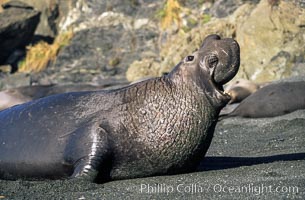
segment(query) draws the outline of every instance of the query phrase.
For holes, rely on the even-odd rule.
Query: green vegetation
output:
[[[201,18],[203,23],[206,23],[210,21],[211,20],[211,16],[207,14],[203,14]]]

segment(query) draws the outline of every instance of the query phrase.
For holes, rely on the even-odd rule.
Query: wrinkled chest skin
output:
[[[239,47],[236,41],[228,38],[222,39],[216,35],[210,35],[203,42],[201,48],[181,61],[168,75],[143,81],[120,89],[104,91],[66,93],[47,97],[7,109],[0,112],[0,178],[13,180],[20,179],[57,179],[76,178],[88,181],[101,182],[112,180],[142,177],[157,175],[190,172],[194,170],[209,148],[220,110],[229,102],[230,97],[223,92],[222,85],[232,79],[238,71],[239,65]]]
[[[210,144],[214,128],[220,109],[212,106],[201,89],[195,90],[185,85],[178,88],[174,85],[162,81],[162,79],[157,79],[143,87],[134,87],[128,92],[132,94],[136,93],[140,98],[130,100],[127,92],[123,100],[129,103],[121,106],[119,114],[120,123],[118,132],[124,132],[124,136],[116,134],[115,141],[121,141],[115,144],[116,156],[111,173],[112,179],[143,176],[158,174],[170,174],[194,170],[198,163],[205,153]]]

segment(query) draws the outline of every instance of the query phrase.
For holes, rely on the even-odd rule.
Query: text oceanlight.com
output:
[[[219,193],[247,193],[257,195],[269,193],[284,193],[295,194],[299,193],[299,187],[295,186],[271,185],[260,184],[256,185],[252,183],[243,185],[229,185],[219,184],[209,185],[199,183],[193,184],[185,184],[181,183],[176,185],[160,184],[140,184],[140,193],[152,194],[163,193],[167,194],[174,193],[189,193],[193,194],[198,193],[206,193],[210,192]]]

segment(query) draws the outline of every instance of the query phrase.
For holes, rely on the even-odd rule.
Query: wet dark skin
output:
[[[103,182],[110,180],[122,179],[189,172],[194,170],[207,151],[211,141],[220,110],[227,104],[231,97],[222,91],[222,85],[232,79],[238,71],[239,65],[239,45],[232,39],[222,39],[217,35],[207,36],[199,50],[187,56],[168,74],[164,76],[143,81],[120,89],[103,91],[65,93],[44,98],[7,109],[0,112],[0,178],[5,179],[53,179],[76,178],[90,181]]]

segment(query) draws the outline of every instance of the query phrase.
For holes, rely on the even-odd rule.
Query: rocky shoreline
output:
[[[305,63],[304,44],[305,5],[303,1],[272,1],[264,0],[258,1],[224,0],[210,1],[189,1],[179,4],[179,16],[166,9],[166,2],[149,0],[125,2],[117,1],[106,3],[94,0],[86,2],[81,0],[65,1],[48,1],[43,5],[36,0],[27,1],[27,3],[41,13],[41,18],[32,40],[26,41],[34,44],[40,40],[46,40],[51,44],[59,36],[67,31],[73,31],[73,38],[67,45],[61,48],[55,60],[48,63],[45,70],[38,73],[18,73],[11,74],[6,72],[17,70],[19,65],[24,61],[25,50],[19,49],[12,53],[12,63],[7,61],[0,63],[1,78],[0,83],[0,89],[37,84],[67,84],[82,83],[99,85],[103,79],[113,78],[126,79],[133,81],[149,76],[158,76],[171,70],[187,53],[200,44],[205,35],[217,33],[223,37],[232,37],[238,41],[241,47],[241,68],[236,78],[245,78],[257,82],[266,82],[298,75],[305,75],[304,67]],[[174,15],[166,29],[161,26],[168,15]],[[4,9],[1,14],[7,13]]]

